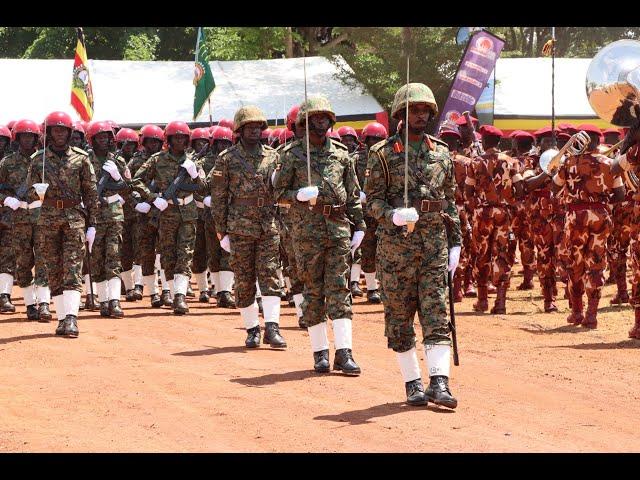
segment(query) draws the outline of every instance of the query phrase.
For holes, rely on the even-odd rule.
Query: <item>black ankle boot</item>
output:
[[[27,317],[28,320],[38,320],[39,318],[39,313],[38,308],[34,305],[28,305],[26,309]]]
[[[143,285],[136,284],[134,287],[134,291],[135,299],[138,300],[142,300],[143,298],[143,293],[144,289]]]
[[[157,294],[152,294],[150,297],[150,301],[152,309],[153,308],[158,308],[162,307],[163,303],[163,302],[159,295]]]
[[[248,348],[257,348],[260,344],[261,330],[259,324],[257,326],[247,330],[247,337],[245,341],[245,346]]]
[[[430,384],[426,392],[427,399],[433,403],[453,409],[457,408],[457,400],[452,395],[449,389],[448,382],[448,377],[440,375],[430,377]]]
[[[65,329],[63,334],[68,337],[72,337],[74,338],[79,336],[79,330],[77,326],[77,317],[74,315],[66,315],[64,322]]]
[[[228,308],[235,309],[236,307],[235,300],[232,296],[230,292],[226,291],[221,291],[223,292],[218,292],[217,297],[217,306],[221,308]]]
[[[108,317],[110,316],[109,311],[109,302],[107,301],[103,301],[105,302],[100,302],[100,315],[104,317]]]
[[[185,300],[185,294],[175,294],[174,300],[173,302],[174,314],[181,315],[189,313],[189,309],[187,304]]]
[[[171,297],[170,290],[163,290],[161,295],[162,305],[165,306],[173,307],[173,300]]]
[[[329,354],[329,350],[327,349],[313,353],[314,361],[314,370],[319,373],[326,373],[330,372]]]
[[[425,394],[424,388],[421,379],[416,379],[416,380],[405,382],[405,387],[407,398],[407,404],[412,405],[428,405],[428,400]]]
[[[351,349],[344,348],[336,350],[334,361],[333,370],[339,370],[347,374],[358,375],[361,373],[361,369],[356,363],[353,358]]]
[[[286,348],[287,346],[285,339],[281,336],[278,323],[272,322],[265,322],[265,331],[263,339],[263,344],[269,344],[273,348]]]
[[[38,309],[38,321],[42,323],[48,323],[52,318],[52,316],[49,308],[49,304],[45,302],[43,302],[39,304]]]
[[[124,317],[124,313],[120,305],[119,300],[115,299],[109,301],[109,316],[115,318],[120,318]]]

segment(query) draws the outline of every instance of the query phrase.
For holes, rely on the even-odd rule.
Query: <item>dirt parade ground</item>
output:
[[[294,308],[283,308],[282,331],[289,346],[285,352],[263,347],[253,350],[244,349],[245,334],[238,311],[218,309],[190,299],[190,314],[182,317],[172,315],[169,309],[153,310],[144,302],[123,302],[125,319],[101,318],[98,312],[80,312],[78,339],[55,337],[56,320],[48,324],[25,321],[24,303],[16,296],[17,313],[0,316],[0,452],[513,452],[624,452],[640,450],[638,366],[640,362],[640,341],[626,338],[634,315],[630,306],[609,307],[615,286],[605,287],[596,331],[566,324],[567,300],[558,300],[560,313],[545,315],[539,289],[523,292],[515,290],[522,276],[513,277],[505,315],[471,314],[473,298],[456,305],[461,366],[452,368],[451,387],[460,404],[455,411],[433,406],[413,407],[405,405],[404,386],[394,353],[385,346],[382,305],[370,305],[357,298],[353,325],[354,356],[364,371],[360,377],[314,373],[308,333],[298,328]],[[427,374],[422,349],[419,353],[424,380]]]

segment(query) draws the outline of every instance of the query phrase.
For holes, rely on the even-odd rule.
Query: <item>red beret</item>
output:
[[[480,134],[483,136],[495,136],[502,137],[504,136],[503,132],[499,129],[491,125],[482,125],[479,130]]]
[[[613,128],[607,128],[603,132],[602,131],[603,135],[609,134],[613,134],[622,135],[621,131],[619,129]]]
[[[462,115],[454,122],[458,125],[466,125],[467,123],[466,117],[463,115]],[[478,124],[478,119],[470,115],[470,117],[472,121],[473,124],[476,125]]]
[[[535,137],[538,138],[549,137],[552,135],[552,131],[550,126],[546,126],[539,129],[534,132]]]
[[[598,135],[602,134],[601,130],[596,126],[592,124],[582,124],[577,126],[578,131],[584,131],[588,133],[593,133]]]
[[[565,123],[561,123],[556,126],[557,130],[564,132],[570,133],[577,133],[578,130],[576,128],[573,124]]]
[[[511,137],[514,138],[519,139],[523,139],[527,138],[533,140],[535,139],[534,135],[528,132],[522,130],[519,130],[512,132]]]
[[[571,136],[569,133],[562,131],[560,132],[558,132],[556,136],[558,138],[562,138],[567,140],[571,138]]]
[[[444,129],[446,130],[442,130],[439,135],[440,137],[441,138],[445,136],[454,136],[458,138],[461,138],[461,136],[459,132],[454,130],[448,129]]]

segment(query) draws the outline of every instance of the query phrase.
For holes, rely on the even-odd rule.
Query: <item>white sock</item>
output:
[[[437,345],[425,345],[424,348],[430,377],[440,375],[449,377],[450,369],[450,353],[451,347],[448,345]]]
[[[262,297],[261,292],[258,281],[256,279],[256,297]]]
[[[246,330],[253,328],[259,325],[259,308],[256,301],[251,305],[244,308],[240,308],[241,316]]]
[[[162,290],[167,290],[171,289],[169,287],[168,281],[167,281],[164,269],[160,269],[160,278],[162,286]]]
[[[161,264],[160,258],[160,254],[156,254],[154,266],[155,270],[163,270]]]
[[[206,292],[208,290],[207,273],[205,269],[205,272],[199,273],[194,274],[195,276],[198,287],[198,289],[202,294],[202,292]]]
[[[312,351],[316,352],[329,349],[329,342],[327,332],[327,323],[328,322],[324,321],[307,329],[311,341]]]
[[[129,270],[121,273],[121,277],[123,284],[124,282],[125,291],[128,291],[134,289],[133,270]]]
[[[133,265],[133,269],[134,285],[143,285],[143,281],[142,266],[140,265]]]
[[[234,275],[232,271],[219,271],[220,283],[220,288],[216,291],[222,292],[224,291],[231,292],[233,284],[234,279]]]
[[[144,276],[143,279],[143,284],[147,291],[150,296],[154,294],[158,294],[157,278],[157,274],[153,274],[153,275]]]
[[[285,285],[282,268],[278,268],[276,271],[279,281],[279,285],[282,287],[286,286]]]
[[[88,274],[84,276],[84,284],[85,294],[87,295],[91,293],[90,278],[90,277]],[[94,293],[96,292],[95,285],[95,281],[94,284]]]
[[[103,282],[98,282],[96,285],[96,290],[94,290],[98,297],[98,301],[100,302],[104,302],[109,300],[108,295],[109,297],[108,282],[109,281],[101,281]]]
[[[0,294],[11,294],[13,286],[13,276],[9,274],[5,273],[1,273],[3,274],[0,274]]]
[[[369,273],[368,272],[364,272],[364,274],[366,282],[366,287],[369,291],[378,289],[378,282],[376,278],[376,274],[375,272]]]
[[[220,292],[220,272],[212,272],[211,275],[213,286],[214,289],[216,293]]]
[[[35,305],[37,301],[36,296],[36,289],[35,285],[32,284],[27,287],[22,288],[23,296],[25,304],[25,306]]]
[[[167,281],[167,287],[170,292],[170,296],[173,300],[174,294],[174,280],[171,280]]]
[[[284,282],[286,287],[288,291],[291,291],[292,287],[291,281],[289,277],[284,277]]]
[[[418,379],[421,379],[420,367],[415,346],[411,350],[404,352],[396,352],[396,356],[400,367],[401,373],[405,383]]]
[[[359,282],[360,278],[361,269],[361,265],[359,264],[353,264],[351,268],[351,272],[350,279],[351,282]]]
[[[65,309],[68,315],[73,315],[77,317],[79,310],[81,296],[80,292],[73,290],[64,290],[63,295]]]
[[[50,287],[46,286],[37,286],[37,294],[38,302],[41,303],[47,303],[47,304],[51,303]]]
[[[334,342],[336,350],[345,348],[352,349],[352,323],[351,319],[337,319],[333,321]]]
[[[281,303],[281,298],[277,296],[262,296],[263,311],[263,315],[265,323],[268,322],[279,324],[280,311]]]
[[[64,297],[62,294],[53,297],[54,306],[56,313],[57,318],[59,321],[64,319],[66,316],[66,311],[64,301]]]
[[[304,300],[304,298],[303,294],[297,294],[293,295],[293,300],[294,302],[297,315],[300,319],[303,315],[303,314],[301,306]]]
[[[115,277],[108,280],[108,300],[119,300],[121,293],[121,280],[119,277]]]
[[[179,274],[175,274],[172,282],[173,284],[174,294],[179,294],[186,295],[189,279],[186,275]]]

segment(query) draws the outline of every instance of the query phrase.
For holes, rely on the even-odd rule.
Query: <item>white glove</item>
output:
[[[350,244],[352,257],[355,253],[355,252],[359,247],[364,237],[365,233],[366,232],[362,231],[359,230],[354,232],[353,236]]]
[[[220,241],[220,245],[222,249],[224,249],[227,253],[231,253],[230,246],[230,240],[228,235],[225,235]]]
[[[361,203],[365,203],[366,201],[366,195],[361,189],[360,194],[360,199]]]
[[[121,204],[119,205],[124,205],[125,203],[125,201],[123,197],[122,197],[118,194],[117,193],[118,201]]]
[[[153,205],[157,207],[160,211],[164,211],[168,206],[168,202],[163,198],[162,197],[158,197],[153,201]]]
[[[204,205],[207,207],[211,207],[211,196],[206,196],[203,200]]]
[[[192,179],[195,179],[198,175],[197,166],[192,160],[188,159],[180,165],[184,168],[186,169]]]
[[[112,179],[116,181],[120,181],[122,177],[121,176],[118,170],[117,166],[112,160],[108,160],[103,164],[102,169],[104,170],[111,175]]]
[[[403,208],[395,209],[393,215],[392,222],[397,226],[402,226],[407,225],[408,222],[417,222],[419,218],[419,215],[414,207],[409,208]]]
[[[96,234],[96,230],[95,227],[90,227],[87,229],[86,236],[86,241],[88,245],[88,249],[90,253],[92,251],[92,247],[95,239]]]
[[[137,212],[145,214],[149,212],[151,208],[150,204],[146,202],[140,202],[134,207]]]
[[[10,208],[15,211],[19,208],[21,202],[17,199],[13,197],[6,197],[3,203],[4,205]]]
[[[308,186],[310,187],[305,187],[298,190],[296,197],[298,201],[302,202],[306,202],[312,199],[317,198],[319,194],[319,190],[317,186]]]
[[[461,250],[461,246],[452,246],[449,251],[449,256],[448,271],[454,273],[458,266],[460,257]]]

